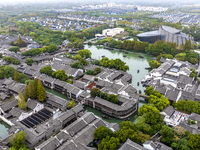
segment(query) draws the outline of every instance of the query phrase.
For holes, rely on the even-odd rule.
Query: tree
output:
[[[59,49],[58,48],[56,45],[52,44],[53,45],[49,45],[49,52],[51,53]]]
[[[24,145],[25,139],[26,136],[24,131],[19,131],[21,132],[12,135],[9,141],[10,144],[12,148],[16,149],[17,150],[21,148],[26,148],[26,147],[25,143]]]
[[[117,97],[117,96],[118,95],[110,94],[108,98],[109,101],[113,103],[118,103],[119,101]]]
[[[35,91],[32,81],[30,79],[28,89],[29,96],[32,100],[33,99],[35,98],[34,94],[35,96]]]
[[[159,111],[154,105],[150,104],[146,105],[142,105],[138,111],[138,115],[141,116],[148,112],[152,112],[159,113]]]
[[[21,50],[20,49],[18,46],[14,46],[10,48],[9,47],[9,51],[12,51],[16,53]]]
[[[99,93],[101,92],[98,88],[92,88],[90,94],[92,97],[95,97],[101,94]]]
[[[189,62],[193,64],[197,64],[198,63],[198,59],[196,58],[191,58],[190,57]]]
[[[200,148],[200,134],[190,134],[189,137],[188,143],[189,147],[193,150],[199,150]]]
[[[200,112],[200,103],[196,101],[188,100],[182,100],[178,101],[178,102],[173,104],[174,107],[178,110],[179,110],[190,113],[194,112],[195,113],[199,114]]]
[[[36,78],[34,78],[33,86],[34,88],[34,99],[38,98],[37,97],[37,91],[38,83],[38,79]]]
[[[22,40],[20,35],[18,35],[18,38],[17,42],[18,44],[22,43]]]
[[[27,58],[26,60],[26,64],[31,66],[34,61],[32,58]]]
[[[173,59],[173,55],[169,54],[161,54],[157,56],[156,59],[158,61],[160,61],[161,57],[171,59]]]
[[[170,104],[169,100],[167,99],[169,98],[167,98],[162,95],[160,98],[156,96],[152,95],[150,95],[149,100],[148,102],[155,105],[158,110],[161,111]]]
[[[3,60],[8,62],[9,63],[16,65],[19,65],[20,63],[20,61],[19,60],[14,58],[10,56],[6,57],[3,57]]]
[[[53,71],[52,76],[55,77],[57,79],[59,79],[63,81],[67,81],[68,79],[68,77],[64,70],[58,70],[54,72]]]
[[[70,66],[74,68],[81,69],[85,68],[84,67],[84,65],[79,62],[73,62],[75,63],[71,63]]]
[[[183,61],[186,59],[186,53],[180,53],[176,55],[175,54],[175,58],[178,60]]]
[[[101,72],[101,68],[99,67],[98,67],[94,69],[94,74],[96,75]]]
[[[110,129],[104,126],[101,126],[97,128],[94,133],[94,139],[98,140],[102,140],[102,139],[107,137],[107,136],[111,137],[113,133]]]
[[[87,70],[85,73],[85,74],[90,75],[95,75],[94,71],[92,70]]]
[[[53,71],[54,72],[51,67],[52,66],[47,65],[49,66],[46,66],[40,69],[40,73],[43,73],[49,75],[47,76],[52,76]]]
[[[67,108],[70,109],[74,107],[75,107],[75,101],[73,100],[69,102]]]
[[[174,140],[174,134],[173,129],[165,125],[164,125],[160,131],[161,136],[162,134],[161,141],[161,142],[170,146],[171,144]]]
[[[115,150],[120,146],[120,142],[119,138],[112,137],[106,136],[108,137],[104,138],[98,146],[98,150]]]
[[[160,112],[158,111],[159,112],[152,111],[150,111],[146,113],[141,116],[138,117],[136,123],[136,124],[140,131],[142,131],[144,133],[151,135],[151,136],[158,132],[162,127],[164,124],[163,117],[162,119]]]
[[[79,61],[83,58],[79,55],[75,55],[73,58],[75,59],[73,60],[79,60]]]
[[[18,81],[19,75],[18,77],[18,72],[15,68],[14,75],[14,80],[17,81]]]
[[[27,84],[25,86],[24,94],[24,98],[26,102],[27,102],[27,101],[29,97],[29,92]]]
[[[20,47],[26,47],[27,46],[26,42],[25,42],[22,40],[20,34],[17,41],[17,45]]]
[[[2,52],[1,54],[0,52],[0,58],[4,57],[3,56]]]
[[[83,58],[91,58],[91,54],[93,54],[87,49],[83,49],[85,50],[79,50],[77,54],[81,56]]]
[[[157,60],[152,60],[154,61],[150,61],[149,64],[152,69],[157,68],[161,65]]]
[[[147,87],[145,91],[145,94],[149,96],[151,95],[154,90],[154,87],[152,86],[148,87]]]
[[[20,90],[19,89],[18,100],[18,107],[24,110],[27,108],[27,105],[23,95],[22,94]]]
[[[188,140],[185,138],[180,139],[178,142],[173,142],[171,145],[171,146],[173,149],[174,150],[190,150],[189,146],[188,145]]]
[[[37,89],[37,97],[39,100],[39,101],[43,102],[46,98],[46,92],[40,80],[41,79],[36,79],[38,80]]]

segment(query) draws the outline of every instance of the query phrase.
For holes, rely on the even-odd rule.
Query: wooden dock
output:
[[[144,97],[142,98],[148,99],[150,97],[144,94],[140,94],[138,93],[140,97]]]

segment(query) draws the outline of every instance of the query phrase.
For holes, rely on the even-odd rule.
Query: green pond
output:
[[[0,121],[0,138],[4,138],[8,136],[9,134],[8,129],[9,131],[10,126],[4,122],[2,121]]]
[[[144,93],[145,87],[144,87],[140,84],[138,85],[138,81],[140,83],[140,82],[145,76],[148,72],[149,71],[144,68],[149,67],[148,62],[152,60],[154,58],[143,53],[137,53],[131,52],[127,54],[123,53],[125,52],[120,52],[117,50],[111,50],[113,51],[107,50],[102,47],[91,46],[85,45],[85,49],[89,49],[92,53],[92,58],[97,59],[101,59],[103,55],[108,58],[113,59],[119,58],[123,61],[129,66],[129,69],[128,74],[129,72],[132,76],[132,82],[131,84],[139,90],[141,90],[143,94]],[[84,108],[85,112],[92,112],[96,115],[100,117],[102,117],[103,113],[90,107],[86,106]],[[70,100],[64,95],[54,90],[48,89],[46,88],[47,91],[61,97],[67,99],[65,100]],[[124,120],[111,117],[111,119],[103,119],[111,123],[119,123]],[[129,117],[130,121],[134,122],[135,121],[137,116],[137,112],[135,113]],[[140,98],[140,100],[138,108],[142,106],[143,104],[147,104],[147,100],[146,102],[143,98]],[[140,55],[144,56],[144,58],[139,58]],[[123,55],[126,55],[126,57],[123,57]],[[139,73],[136,71],[139,70]]]

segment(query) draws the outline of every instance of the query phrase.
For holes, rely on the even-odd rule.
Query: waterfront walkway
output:
[[[139,96],[144,98],[147,99],[150,97],[144,94],[139,94]]]

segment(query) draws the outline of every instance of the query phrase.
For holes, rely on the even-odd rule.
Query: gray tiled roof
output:
[[[176,89],[175,90],[171,91],[173,90],[168,90],[165,96],[170,100],[172,101],[176,101],[179,93],[180,91]]]
[[[162,112],[164,112],[170,117],[171,117],[175,110],[172,106],[168,106],[164,109],[163,110]]]
[[[180,75],[178,79],[178,82],[181,82],[187,84],[191,84],[193,80],[193,78],[183,75]]]
[[[4,112],[9,110],[13,108],[14,107],[18,106],[18,100],[14,100],[10,101],[2,105],[1,108]]]
[[[93,113],[89,112],[91,113],[87,113],[87,114],[83,116],[84,119],[88,124],[94,121],[96,118]]]
[[[27,107],[31,109],[32,110],[37,106],[37,102],[33,100],[29,99],[27,102]]]
[[[77,81],[73,83],[73,85],[81,89],[84,89],[86,85],[86,83],[79,81]]]
[[[147,150],[147,149],[136,143],[128,139],[127,140],[119,149],[120,150]]]
[[[155,142],[156,146],[157,144],[157,149],[160,150],[174,150],[172,148],[160,142]]]
[[[74,122],[68,126],[66,128],[67,132],[73,137],[74,136],[85,127],[87,126],[87,123],[83,120],[79,120],[75,122]]]

